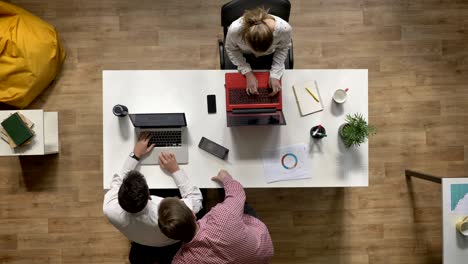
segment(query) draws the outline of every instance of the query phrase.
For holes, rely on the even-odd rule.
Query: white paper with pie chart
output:
[[[279,148],[266,150],[263,153],[263,158],[264,174],[266,182],[269,183],[280,181],[296,180],[310,178],[310,162],[307,158],[307,144],[298,144]]]

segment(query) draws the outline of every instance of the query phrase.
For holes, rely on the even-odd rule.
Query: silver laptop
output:
[[[131,121],[135,128],[137,139],[141,133],[146,132],[151,135],[150,144],[156,144],[152,152],[141,160],[141,165],[152,165],[159,164],[158,157],[161,152],[169,152],[174,153],[179,164],[184,164],[188,163],[188,156],[187,135],[186,131],[187,125],[185,115],[184,113],[156,113],[152,114],[130,114],[129,116]]]

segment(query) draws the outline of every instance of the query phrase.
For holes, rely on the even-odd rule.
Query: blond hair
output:
[[[197,226],[195,218],[192,211],[178,198],[173,197],[163,198],[159,206],[158,213],[158,225],[162,233],[168,237],[175,240],[180,240],[184,242],[190,242],[193,238],[196,232]]]
[[[266,19],[275,19],[270,15],[268,14],[268,10],[266,10],[262,7],[258,7],[251,10],[245,10],[243,17],[243,27],[241,31],[242,37],[250,46],[254,51],[259,52],[263,52],[267,51],[270,47],[273,41],[273,32],[270,28],[264,21]]]

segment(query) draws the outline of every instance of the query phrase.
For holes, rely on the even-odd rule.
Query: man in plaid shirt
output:
[[[274,251],[271,237],[265,224],[255,217],[244,213],[246,196],[242,185],[231,177],[226,171],[222,170],[211,179],[225,186],[225,200],[214,207],[201,219],[197,222],[194,215],[187,206],[178,199],[167,199],[160,204],[158,221],[161,231],[170,238],[184,241],[183,245],[174,258],[172,264],[187,263],[208,263],[221,264],[225,263],[256,264],[269,263]],[[191,219],[185,221],[179,219]]]

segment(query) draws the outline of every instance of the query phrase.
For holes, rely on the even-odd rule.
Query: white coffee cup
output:
[[[347,94],[348,88],[344,89],[338,89],[334,92],[333,99],[336,103],[341,104],[345,102],[347,98]]]
[[[463,235],[466,236],[468,236],[468,216],[467,216],[457,222],[456,225],[457,230]]]

